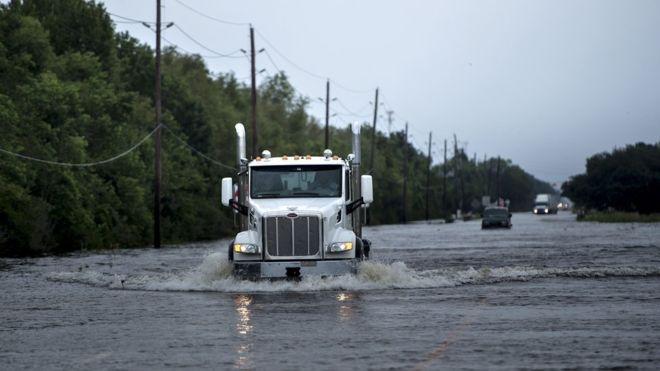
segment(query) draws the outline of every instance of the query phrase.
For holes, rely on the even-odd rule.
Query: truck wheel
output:
[[[234,258],[233,249],[234,240],[232,240],[229,245],[228,248],[228,260],[229,262],[233,262]]]
[[[356,248],[355,255],[356,259],[361,260],[359,261],[363,260],[363,246],[362,241],[361,239],[356,237]]]
[[[364,239],[362,240],[363,244],[363,255],[365,260],[368,260],[370,255],[370,250],[371,244],[370,240]]]

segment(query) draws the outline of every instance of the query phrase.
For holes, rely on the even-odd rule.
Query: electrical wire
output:
[[[174,27],[177,29],[184,35],[189,39],[202,48],[210,52],[215,54],[220,57],[233,58],[242,58],[242,56],[235,56],[235,54],[242,52],[240,51],[242,50],[238,49],[230,53],[221,53],[209,48],[201,43],[195,39],[181,28],[181,27],[174,23]]]
[[[100,165],[108,163],[116,160],[127,155],[141,145],[155,133],[162,125],[158,125],[157,127],[153,129],[150,133],[129,149],[117,155],[105,160],[95,162],[85,163],[69,163],[46,160],[33,157],[13,152],[0,148],[0,152],[14,156],[23,159],[47,164],[52,165],[68,167],[88,167]]]
[[[274,61],[271,55],[269,54],[267,49],[264,50],[264,51],[267,57],[271,63],[275,68],[278,72],[279,73],[283,73],[283,72]]]
[[[156,24],[156,22],[152,22],[139,20],[132,18],[127,17],[116,14],[115,13],[107,12],[109,15],[128,21],[135,23],[139,23]]]
[[[327,80],[329,78],[314,73],[307,70],[301,67],[294,62],[289,59],[274,46],[262,33],[255,29],[255,31],[263,40],[267,44],[282,58],[298,70],[307,74],[310,76],[323,80]]]
[[[235,168],[230,166],[226,165],[219,161],[211,158],[200,151],[175,134],[172,129],[163,124],[161,124],[165,129],[181,143],[185,146],[203,158],[217,165],[231,170],[235,170]]]
[[[174,0],[182,6],[195,13],[201,16],[219,23],[238,26],[245,26],[250,25],[250,23],[242,22],[236,22],[228,21],[213,17],[206,14],[193,8],[179,0]]]
[[[336,99],[337,103],[343,108],[345,109],[348,115],[360,118],[366,118],[370,116],[369,114],[361,114],[361,113],[365,108],[369,106],[369,104],[368,103],[359,110],[360,113],[357,113],[350,110],[340,99]]]

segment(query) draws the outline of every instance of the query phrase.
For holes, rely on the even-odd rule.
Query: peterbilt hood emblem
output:
[[[298,216],[298,214],[294,213],[290,213],[285,216],[292,219],[299,217]]]

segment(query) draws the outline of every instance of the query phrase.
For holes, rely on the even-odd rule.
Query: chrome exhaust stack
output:
[[[361,197],[361,184],[360,169],[361,157],[360,134],[360,125],[357,121],[351,124],[352,134],[352,149],[351,172],[351,201],[354,202]],[[356,210],[352,215],[353,229],[357,237],[362,237],[362,231],[361,210]]]
[[[249,191],[248,172],[248,160],[246,156],[246,134],[244,126],[242,123],[237,123],[235,127],[237,138],[237,144],[236,148],[237,152],[237,165],[238,172],[237,176],[238,180],[238,203],[241,205],[247,205],[247,196]],[[248,230],[248,219],[246,215],[238,214],[240,231]]]

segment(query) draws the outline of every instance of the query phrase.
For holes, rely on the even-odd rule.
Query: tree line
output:
[[[597,154],[589,158],[586,163],[586,173],[574,176],[567,182],[562,185],[563,194],[571,198],[577,207],[584,209],[591,209],[601,211],[614,210],[647,214],[660,212],[660,196],[658,192],[660,188],[660,142],[655,144],[638,143],[614,150],[610,153],[605,152]]]
[[[82,249],[149,246],[153,235],[153,148],[151,139],[117,160],[93,166],[71,166],[111,158],[143,140],[154,128],[153,92],[154,80],[154,50],[125,33],[117,33],[104,5],[78,0],[22,0],[0,5],[0,143],[0,158],[0,256],[10,256],[60,253]],[[162,207],[162,240],[168,244],[221,238],[235,232],[234,214],[219,205],[219,179],[234,175],[235,147],[234,123],[249,121],[250,89],[230,72],[212,76],[201,57],[165,48],[162,61],[163,150]],[[459,208],[468,211],[483,194],[510,199],[512,210],[529,210],[534,195],[551,188],[508,160],[470,160],[462,148],[456,148],[445,164],[431,167],[429,217],[442,218]],[[401,223],[404,203],[408,220],[425,218],[426,176],[430,160],[407,141],[403,132],[375,133],[375,160],[371,170],[375,180],[375,202],[370,211],[369,224]],[[284,72],[266,78],[258,88],[259,143],[276,154],[320,154],[324,148],[322,124],[306,113],[309,99],[297,93]],[[331,149],[344,157],[350,152],[350,131],[347,127],[331,127]],[[372,126],[365,122],[362,129],[363,159],[370,158]],[[56,165],[25,160],[9,153],[61,163]],[[407,202],[403,203],[401,191],[405,176],[408,184]],[[205,155],[206,159],[191,151],[191,147]]]

